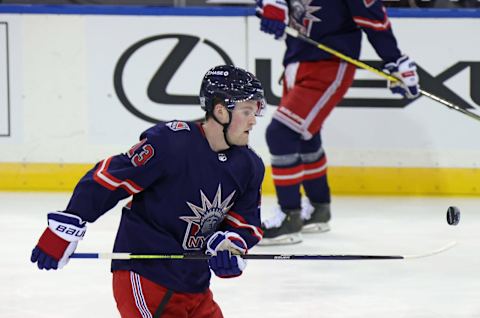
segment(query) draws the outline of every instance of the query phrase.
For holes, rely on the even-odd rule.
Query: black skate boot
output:
[[[303,223],[302,233],[312,233],[325,232],[330,230],[330,227],[328,223],[331,218],[330,205],[329,203],[312,203],[307,199],[302,200],[302,210],[301,215]]]
[[[298,243],[302,242],[301,232],[303,224],[301,217],[301,209],[286,209],[283,211],[278,207],[275,212],[275,215],[271,218],[264,221],[261,226],[264,233],[263,239],[257,244],[262,246],[271,245],[284,245]]]

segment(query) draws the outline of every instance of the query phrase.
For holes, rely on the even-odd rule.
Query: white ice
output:
[[[333,197],[331,231],[327,233],[304,235],[304,243],[288,246],[254,248],[251,253],[330,254],[376,254],[397,255],[416,254],[434,250],[451,241],[457,241],[458,245],[443,253],[425,258],[408,260],[330,261],[294,261],[250,260],[244,274],[236,279],[212,279],[212,291],[226,318],[261,317],[294,317],[349,318],[357,317],[380,318],[480,318],[480,198],[411,197]],[[118,317],[111,290],[111,275],[109,271],[109,260],[73,260],[60,271],[39,271],[29,260],[31,250],[46,225],[46,212],[64,208],[70,196],[65,193],[4,193],[0,194],[0,318],[34,317],[42,318]],[[110,252],[118,223],[120,208],[116,207],[88,228],[86,239],[80,243],[77,252]],[[462,217],[458,226],[448,226],[445,217],[447,206],[456,205],[462,210]],[[263,199],[263,216],[267,217],[275,202],[272,196]]]

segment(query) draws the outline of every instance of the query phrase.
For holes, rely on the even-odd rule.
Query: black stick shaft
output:
[[[334,255],[310,255],[288,254],[248,254],[246,255],[240,255],[243,259],[258,260],[374,260],[403,259],[405,256],[393,255]],[[75,253],[69,258],[98,259],[141,259],[145,260],[150,259],[187,260],[208,260],[211,256],[203,254],[158,254],[144,255],[124,253]]]
[[[457,243],[452,241],[439,248],[419,254],[403,255],[373,255],[351,254],[253,254],[241,255],[242,258],[256,260],[388,260],[413,259],[426,257],[438,254],[448,250],[455,246]],[[201,253],[179,254],[141,254],[143,255],[128,253],[75,253],[70,256],[70,258],[85,259],[95,259],[140,260],[157,260],[161,259],[174,260],[207,260],[212,256]]]

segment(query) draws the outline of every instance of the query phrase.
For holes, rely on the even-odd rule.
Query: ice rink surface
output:
[[[331,231],[327,233],[305,235],[303,243],[289,246],[271,247],[255,247],[250,253],[341,254],[376,254],[401,255],[422,253],[437,249],[451,241],[457,241],[458,245],[443,253],[425,258],[408,260],[318,261],[250,260],[243,276],[233,279],[213,278],[211,288],[226,318],[267,317],[376,318],[480,318],[480,198],[382,197],[342,197],[333,197]],[[111,290],[111,275],[109,271],[109,260],[73,260],[60,271],[39,271],[29,260],[31,250],[46,225],[46,215],[48,211],[64,209],[69,199],[68,193],[0,193],[0,318],[46,317],[51,318],[118,317]],[[111,252],[119,219],[121,204],[88,227],[86,238],[79,245],[76,252]],[[449,226],[444,218],[449,205],[458,206],[463,213],[458,226]],[[263,201],[263,217],[267,217],[275,203],[274,197],[265,197]]]

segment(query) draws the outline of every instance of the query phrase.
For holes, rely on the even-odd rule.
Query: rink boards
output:
[[[264,133],[282,91],[277,81],[282,72],[281,63],[284,45],[259,31],[258,20],[249,9],[235,8],[172,9],[132,7],[128,9],[105,6],[102,10],[95,7],[38,7],[35,13],[32,7],[4,6],[0,15],[0,190],[69,190],[93,163],[112,154],[124,152],[137,141],[139,133],[156,122],[175,119],[194,120],[202,117],[197,97],[201,77],[208,68],[217,64],[232,63],[255,72],[264,84],[269,105],[266,117],[260,118],[250,143],[269,166],[269,158]],[[411,101],[402,101],[390,94],[383,80],[365,71],[358,71],[355,83],[340,106],[335,109],[323,128],[324,147],[329,161],[329,178],[335,194],[454,194],[467,195],[480,193],[480,123],[424,97]],[[413,14],[409,11],[393,10],[390,14],[400,48],[417,62],[421,70],[423,88],[473,111],[480,106],[480,44],[475,40],[480,27],[480,14],[475,11],[440,11],[435,17],[431,11]],[[378,66],[380,61],[365,38],[361,60]],[[263,191],[273,193],[269,168]]]

